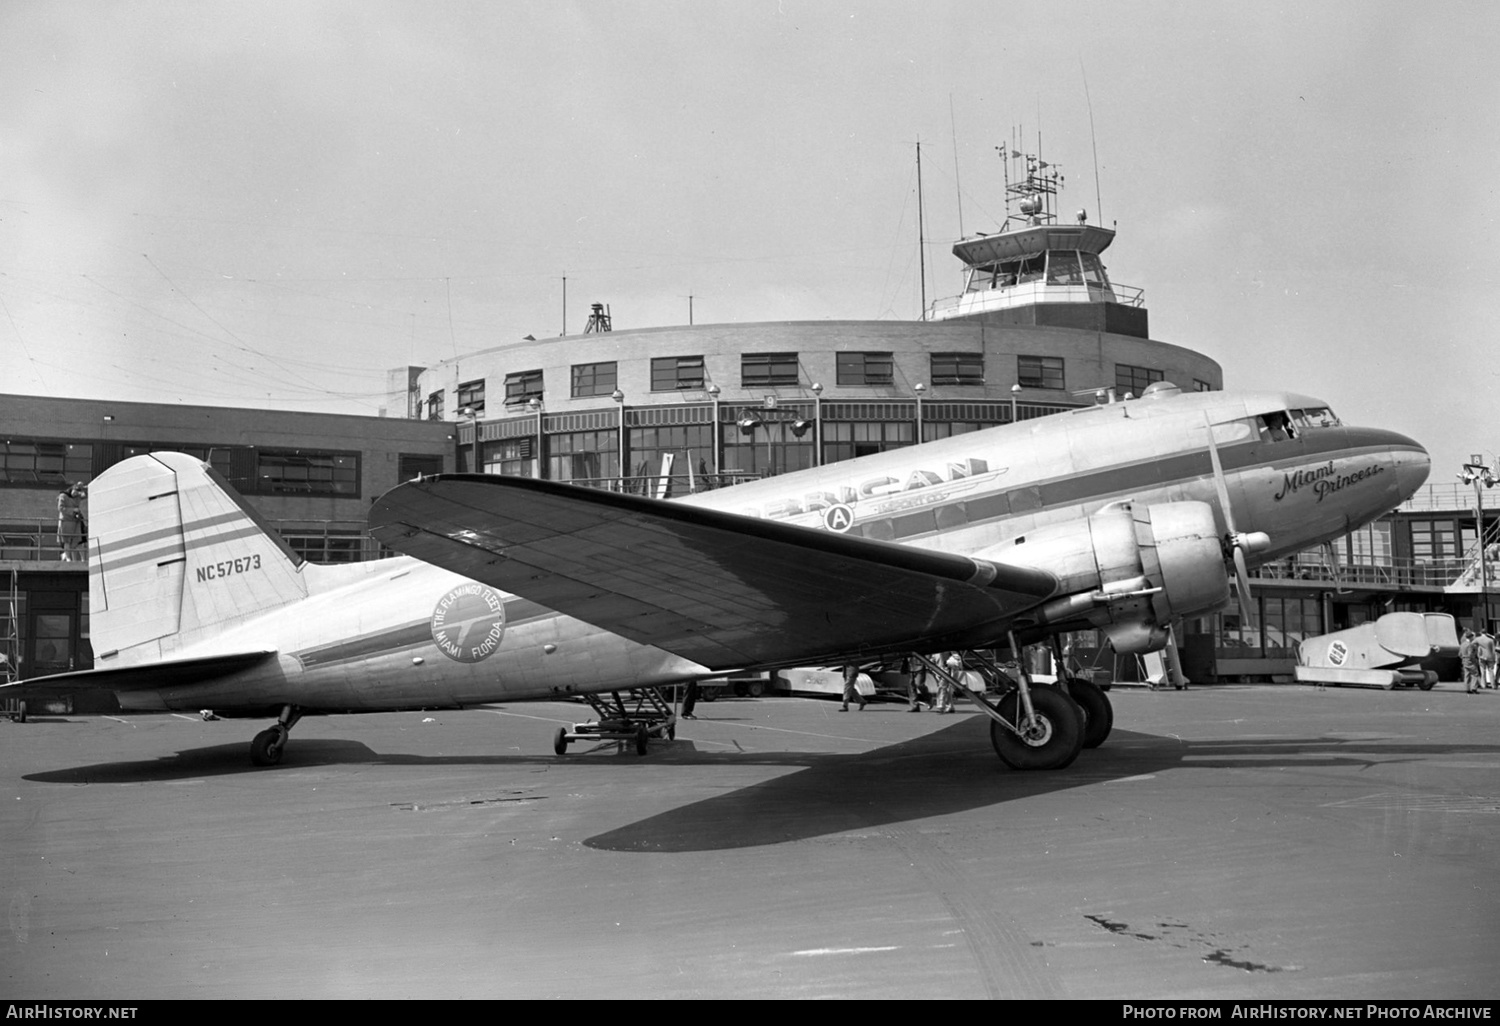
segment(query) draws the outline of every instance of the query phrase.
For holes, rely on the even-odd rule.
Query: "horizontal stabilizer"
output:
[[[391,548],[522,597],[643,644],[653,645],[715,669],[780,664],[898,651],[935,650],[960,637],[993,639],[1017,615],[1051,596],[1058,582],[1047,571],[994,565],[959,555],[800,527],[720,511],[540,480],[480,474],[430,477],[403,484],[377,499],[370,514],[371,535]]]
[[[52,697],[94,690],[107,690],[117,692],[148,690],[209,682],[252,667],[276,656],[275,650],[258,651],[216,655],[69,672],[19,681],[0,687],[0,698]]]

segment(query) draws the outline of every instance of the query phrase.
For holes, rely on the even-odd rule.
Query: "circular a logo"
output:
[[[505,628],[503,600],[495,591],[476,581],[452,589],[437,602],[431,618],[431,631],[434,642],[442,653],[452,660],[467,663],[481,662],[499,648]]]
[[[825,527],[829,530],[841,533],[847,532],[852,526],[855,518],[853,509],[848,504],[838,503],[826,508],[823,513],[823,520]]]

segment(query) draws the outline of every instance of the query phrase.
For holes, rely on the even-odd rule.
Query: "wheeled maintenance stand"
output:
[[[570,742],[586,740],[614,740],[622,743],[633,742],[638,755],[646,755],[650,738],[675,740],[676,716],[660,688],[649,687],[620,692],[582,695],[596,713],[596,720],[558,728],[554,736],[554,752],[559,755],[565,755]]]

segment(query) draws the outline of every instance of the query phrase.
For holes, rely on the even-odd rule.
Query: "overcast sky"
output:
[[[1227,387],[1291,387],[1328,399],[1346,420],[1400,429],[1434,452],[1434,481],[1447,481],[1468,453],[1500,449],[1500,278],[1496,258],[1500,91],[1491,64],[1500,34],[1500,5],[1488,2],[1109,3],[763,2],[112,3],[0,1],[0,392],[373,413],[383,404],[385,371],[563,329],[562,278],[567,277],[567,329],[581,331],[591,301],[608,302],[618,328],[686,323],[691,294],[696,323],[797,319],[914,319],[920,314],[914,145],[921,140],[930,298],[959,290],[954,238],[996,228],[1005,212],[997,148],[1016,136],[1064,167],[1066,213],[1082,207],[1120,232],[1104,259],[1115,281],[1144,288],[1153,338],[1202,351],[1222,363]]]

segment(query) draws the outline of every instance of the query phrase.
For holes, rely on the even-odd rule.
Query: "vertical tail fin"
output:
[[[200,460],[178,453],[156,453],[124,460],[95,479],[89,490],[90,617],[94,650],[103,653],[150,645],[151,654],[160,655],[206,637],[210,628],[222,629],[252,615],[306,597],[307,587],[299,559],[220,476]]]

